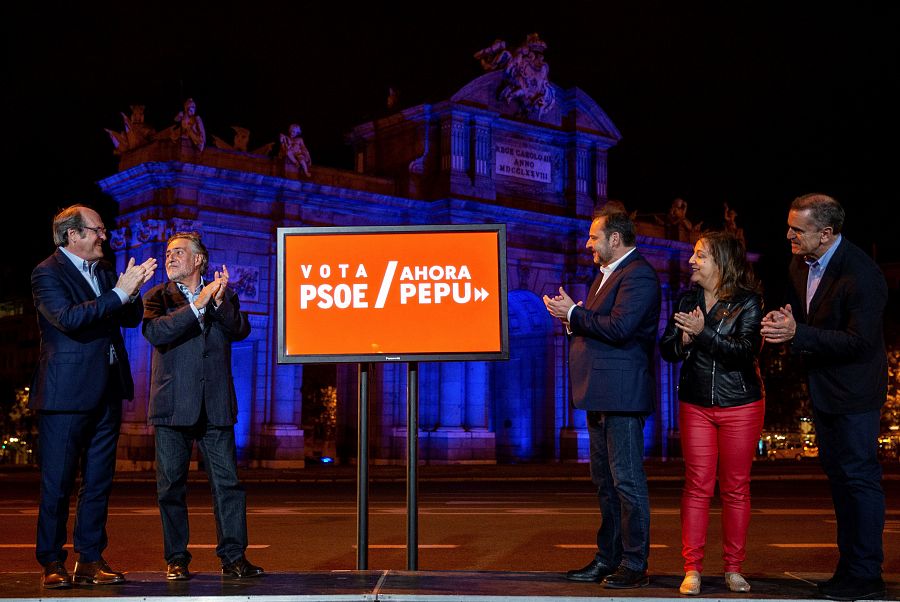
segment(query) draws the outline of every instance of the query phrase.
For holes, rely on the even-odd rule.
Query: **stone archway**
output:
[[[493,397],[496,401],[493,410],[493,424],[496,437],[497,463],[525,462],[556,457],[556,433],[559,419],[556,415],[554,388],[553,320],[548,314],[541,299],[531,291],[519,289],[508,292],[510,359],[506,362],[493,362],[492,367]]]

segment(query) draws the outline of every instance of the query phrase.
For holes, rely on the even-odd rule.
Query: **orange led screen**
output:
[[[469,225],[465,226],[408,226],[353,228],[279,228],[279,361],[285,363],[319,362],[508,359],[506,288],[505,225]]]

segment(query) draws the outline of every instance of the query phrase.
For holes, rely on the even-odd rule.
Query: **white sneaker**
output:
[[[736,572],[725,572],[725,581],[728,588],[731,592],[741,593],[750,591],[751,587],[741,574]]]
[[[697,595],[700,593],[701,581],[700,573],[696,570],[686,571],[684,579],[679,589],[680,594],[685,595]]]

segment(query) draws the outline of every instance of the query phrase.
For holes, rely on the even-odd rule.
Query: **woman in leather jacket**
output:
[[[660,342],[661,357],[670,362],[682,362],[679,385],[679,426],[686,473],[681,503],[682,541],[685,575],[680,594],[699,595],[710,503],[715,487],[717,468],[722,508],[723,554],[726,586],[733,592],[747,592],[751,587],[741,574],[750,515],[750,474],[753,457],[761,433],[765,409],[764,393],[757,360],[761,347],[760,322],[763,315],[763,301],[742,241],[729,232],[711,231],[701,235],[690,259],[692,288],[679,298]]]

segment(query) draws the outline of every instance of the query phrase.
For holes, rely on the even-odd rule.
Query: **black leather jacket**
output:
[[[763,315],[763,302],[759,293],[739,292],[732,299],[720,300],[708,312],[705,306],[703,290],[695,286],[678,300],[675,311],[688,312],[699,306],[705,315],[705,327],[686,348],[682,343],[682,330],[674,323],[674,315],[670,317],[660,343],[661,356],[668,362],[683,361],[680,376],[678,397],[682,401],[703,406],[733,407],[763,399],[764,391],[757,360],[761,347],[760,322]]]

